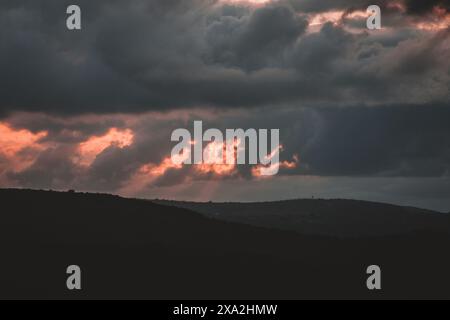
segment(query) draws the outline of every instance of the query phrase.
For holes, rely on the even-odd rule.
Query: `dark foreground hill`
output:
[[[1,211],[0,218],[0,298],[80,298],[229,299],[363,298],[450,298],[450,258],[448,251],[450,236],[446,233],[426,231],[394,236],[342,239],[266,229],[215,220],[184,209],[156,204],[148,201],[127,199],[106,195],[9,190],[0,190]],[[382,267],[382,291],[373,292],[366,289],[366,267],[376,263]],[[71,292],[66,289],[66,267],[75,264],[82,268],[82,292]]]
[[[423,209],[363,201],[343,200],[302,199],[285,201],[258,203],[204,203],[156,200],[157,203],[189,209],[207,216],[222,220],[275,229],[296,231],[303,234],[348,237],[380,236],[406,234],[417,231],[450,232],[450,215]]]

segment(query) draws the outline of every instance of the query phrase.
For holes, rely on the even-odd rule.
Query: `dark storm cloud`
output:
[[[213,18],[213,22],[208,26],[206,38],[210,54],[210,62],[232,67],[236,67],[247,71],[256,70],[266,67],[280,67],[283,60],[283,55],[287,49],[292,47],[296,41],[306,30],[307,26],[307,22],[304,17],[296,16],[294,12],[286,7],[281,6],[279,7],[265,7],[255,11],[253,15],[243,17],[239,11],[234,14],[226,14],[226,8],[224,8],[220,15]]]
[[[447,0],[429,0],[425,1],[417,0],[406,0],[405,2],[408,13],[418,15],[431,12],[435,6],[445,9],[450,12],[450,2]]]
[[[450,129],[446,121],[450,116],[450,109],[446,106],[429,106],[425,107],[409,106],[391,106],[393,107],[369,108],[324,109],[316,114],[318,126],[315,130],[310,130],[314,133],[313,140],[306,144],[298,143],[303,139],[296,140],[292,139],[285,145],[295,150],[299,150],[304,165],[300,171],[311,174],[338,176],[372,176],[435,177],[448,176],[450,172]]]
[[[18,110],[64,114],[133,112],[195,107],[237,107],[280,106],[286,104],[314,105],[336,101],[340,104],[373,103],[407,103],[419,100],[426,102],[433,100],[448,101],[448,48],[444,44],[449,39],[449,32],[441,31],[439,41],[432,41],[437,36],[419,32],[393,32],[389,39],[402,38],[399,42],[386,44],[378,34],[351,34],[341,25],[325,24],[319,33],[309,33],[307,29],[309,16],[295,11],[320,12],[335,9],[349,9],[364,5],[366,1],[295,1],[274,3],[267,6],[254,8],[243,5],[220,5],[215,1],[202,0],[164,1],[137,0],[131,1],[76,1],[82,7],[83,31],[70,32],[65,29],[65,8],[72,2],[36,0],[31,2],[0,0],[0,116]],[[403,61],[407,65],[403,68],[392,65]],[[409,72],[412,60],[415,72]],[[409,60],[411,53],[417,55]]]

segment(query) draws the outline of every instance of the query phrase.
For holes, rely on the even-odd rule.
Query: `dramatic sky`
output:
[[[450,212],[450,0],[162,0],[47,0],[0,0],[0,187],[10,187],[105,192],[135,197],[227,201],[257,201],[305,197],[346,198],[384,201]],[[282,167],[278,176],[262,178],[249,166],[176,166],[168,158],[174,145],[170,140],[171,132],[179,127],[192,130],[193,120],[202,120],[205,128],[280,129]],[[69,31],[66,27],[66,7],[77,3],[82,9],[82,31]],[[366,8],[374,3],[382,8],[382,30],[366,29]]]

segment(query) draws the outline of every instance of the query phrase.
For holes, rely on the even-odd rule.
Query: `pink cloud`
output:
[[[5,122],[0,122],[0,156],[5,160],[2,165],[1,171],[9,170],[18,171],[23,170],[33,162],[40,152],[42,152],[46,147],[40,141],[49,134],[47,131],[42,131],[34,133],[26,129],[15,129]]]
[[[129,129],[125,129],[123,130],[115,128],[110,128],[106,134],[99,136],[92,136],[87,140],[79,144],[77,153],[74,160],[78,164],[84,166],[90,166],[95,159],[100,154],[106,149],[112,146],[115,146],[122,149],[129,146],[133,143],[134,136],[133,132]]]

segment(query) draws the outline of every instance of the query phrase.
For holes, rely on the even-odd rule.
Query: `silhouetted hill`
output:
[[[0,218],[0,298],[84,298],[227,299],[364,298],[450,298],[450,259],[448,253],[449,234],[434,232],[418,232],[400,236],[348,239],[319,236],[306,236],[293,232],[272,230],[216,220],[185,209],[161,205],[143,200],[126,199],[109,195],[18,190],[0,190],[1,211]],[[381,265],[383,290],[379,292],[368,291],[366,287],[366,267],[373,264]],[[82,292],[73,292],[66,289],[66,267],[75,264],[82,268]]]
[[[402,234],[424,230],[450,232],[450,215],[423,209],[363,201],[347,200],[340,200],[304,199],[297,200],[257,203],[200,203],[158,200],[154,202],[188,209],[222,220],[276,229],[297,231],[303,234],[336,236],[343,237],[378,236]]]

